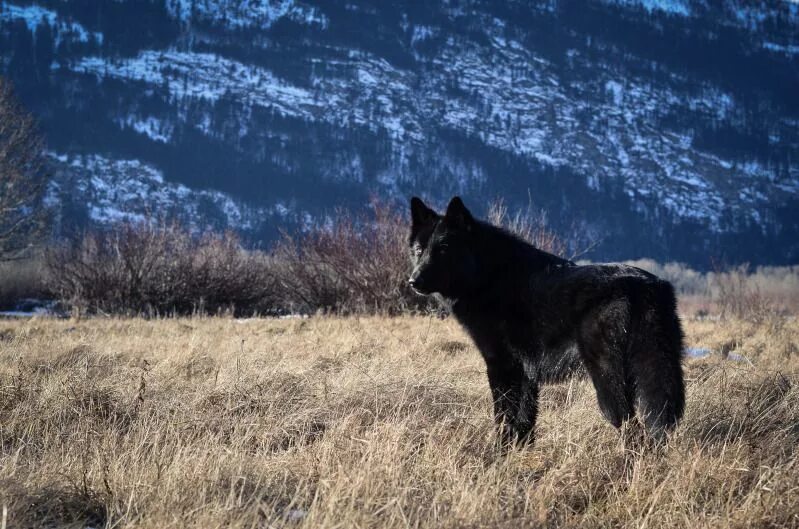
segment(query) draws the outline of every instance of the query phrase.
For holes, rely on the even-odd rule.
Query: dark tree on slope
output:
[[[46,213],[43,200],[48,174],[42,139],[37,130],[33,119],[18,102],[8,81],[0,78],[0,261],[21,258],[33,247],[43,234],[46,224]]]

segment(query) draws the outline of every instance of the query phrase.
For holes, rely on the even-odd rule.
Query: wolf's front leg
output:
[[[523,367],[514,362],[504,361],[505,362],[488,363],[487,372],[494,405],[494,417],[500,428],[501,443],[508,445],[518,443],[527,443],[532,441],[537,412],[538,383],[525,377]]]
[[[515,441],[522,444],[532,444],[534,437],[534,430],[537,417],[538,397],[538,382],[523,375],[520,387],[520,392],[519,403],[514,424],[515,434]]]

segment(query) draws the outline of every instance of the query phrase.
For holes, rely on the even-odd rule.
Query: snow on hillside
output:
[[[625,6],[641,7],[649,12],[658,11],[674,15],[686,16],[690,16],[691,12],[690,5],[690,1],[686,0],[602,0],[608,3],[613,3]]]
[[[144,118],[131,115],[118,119],[117,122],[122,129],[131,129],[138,133],[143,135],[158,143],[168,144],[172,136],[172,127],[168,124],[154,117],[150,116]]]
[[[328,23],[327,19],[315,8],[299,5],[293,0],[166,0],[167,9],[172,16],[185,22],[195,18],[200,20],[212,22],[234,29],[254,27],[265,29],[283,17],[287,17],[294,21],[326,27]]]
[[[81,42],[87,42],[91,39],[100,44],[103,42],[103,34],[99,32],[91,32],[79,23],[63,19],[54,11],[35,4],[22,6],[2,1],[0,5],[0,22],[11,22],[17,20],[23,20],[31,32],[35,33],[41,24],[47,24],[53,29],[57,44],[64,38]]]
[[[659,117],[678,112],[726,118],[735,106],[734,97],[718,90],[692,87],[690,80],[674,77],[673,86],[656,86],[641,79],[597,79],[597,83],[571,82],[567,92],[554,67],[513,40],[501,39],[498,32],[492,43],[493,53],[488,55],[464,42],[454,41],[433,58],[430,67],[455,78],[461,91],[480,94],[478,101],[445,96],[444,76],[427,83],[421,91],[412,88],[418,81],[413,73],[396,68],[386,61],[361,52],[344,61],[325,61],[326,75],[312,78],[313,90],[291,85],[268,70],[209,53],[146,50],[131,58],[109,60],[99,57],[86,57],[68,65],[74,72],[143,83],[154,88],[166,86],[176,99],[197,98],[213,102],[227,94],[245,105],[271,108],[282,115],[343,125],[350,123],[384,129],[393,140],[400,157],[406,147],[422,141],[430,127],[443,125],[481,138],[488,145],[533,158],[546,165],[578,167],[591,182],[622,178],[630,197],[661,195],[667,187],[671,195],[661,203],[680,218],[704,219],[713,229],[722,230],[721,217],[731,205],[727,188],[742,186],[746,201],[733,207],[762,204],[758,187],[769,181],[763,166],[744,166],[695,149],[689,136],[660,131]],[[155,117],[123,119],[123,125],[162,143],[169,140],[169,130]],[[520,74],[518,64],[530,65]],[[590,107],[593,119],[583,117]],[[205,123],[196,123],[197,128],[208,129]],[[397,177],[403,178],[401,165]]]
[[[176,216],[196,229],[203,229],[207,226],[196,223],[202,219],[217,219],[220,227],[229,227],[244,230],[253,230],[264,217],[283,211],[280,207],[270,209],[245,206],[223,193],[216,191],[190,189],[184,185],[166,182],[161,171],[138,160],[123,160],[94,155],[73,157],[52,153],[58,174],[70,176],[55,179],[48,193],[48,203],[56,203],[64,198],[59,195],[67,192],[71,199],[85,203],[89,217],[99,224],[123,221],[140,222],[153,215]]]
[[[414,91],[415,76],[369,54],[356,54],[348,61],[326,61],[327,75],[313,78],[313,91],[290,84],[268,70],[209,53],[146,50],[131,58],[110,60],[99,57],[85,57],[68,66],[75,72],[144,83],[155,88],[165,86],[176,99],[198,98],[213,102],[227,94],[246,105],[272,108],[283,115],[344,125],[350,123],[383,128],[395,142],[395,148],[422,141],[426,129],[439,123],[481,137],[488,145],[536,159],[545,165],[578,167],[592,180],[623,178],[629,196],[659,196],[666,187],[671,195],[661,203],[679,217],[702,220],[715,230],[722,230],[721,219],[729,205],[726,187],[752,188],[745,203],[757,205],[765,195],[757,192],[764,171],[748,169],[694,149],[691,136],[660,132],[657,117],[678,111],[717,115],[722,119],[734,106],[733,96],[717,91],[692,89],[689,82],[675,78],[676,87],[658,86],[631,77],[622,81],[610,78],[595,84],[572,82],[567,95],[552,65],[515,42],[495,37],[491,54],[455,41],[431,61],[435,69],[448,71],[465,92],[481,94],[478,102],[444,96],[445,87],[441,78],[428,84],[423,91]],[[168,142],[169,134],[155,117],[123,120],[123,124],[159,142]],[[603,103],[591,102],[593,119],[582,118],[598,89],[606,93]],[[518,64],[531,65],[520,75]],[[485,106],[491,107],[491,115],[485,115]]]
[[[67,66],[74,72],[93,75],[99,79],[114,78],[145,83],[153,87],[167,87],[170,93],[178,99],[191,98],[215,102],[225,95],[231,96],[244,105],[270,108],[285,116],[315,119],[319,117],[337,124],[352,123],[373,126],[378,122],[394,136],[420,139],[417,123],[406,121],[401,111],[411,94],[407,81],[408,74],[394,68],[387,61],[366,57],[361,60],[344,63],[327,62],[326,67],[333,69],[341,65],[341,76],[318,78],[314,80],[316,90],[312,92],[282,80],[266,69],[207,53],[147,50],[132,58],[109,60],[99,57],[87,57]],[[351,105],[350,97],[357,97],[364,105]],[[352,71],[358,77],[352,78]]]
[[[59,143],[54,149],[76,155],[63,165],[87,180],[78,195],[88,197],[90,219],[101,224],[130,211],[139,216],[150,194],[157,208],[185,209],[185,216],[204,215],[204,203],[223,224],[250,230],[259,223],[248,211],[290,215],[306,206],[323,215],[330,202],[349,204],[374,193],[396,199],[417,191],[437,198],[457,192],[468,197],[507,193],[522,201],[525,187],[543,191],[540,206],[555,209],[562,220],[581,214],[619,236],[638,223],[665,238],[699,225],[708,241],[741,233],[789,233],[793,220],[781,209],[799,197],[799,108],[786,89],[797,78],[799,3],[697,0],[595,0],[577,9],[573,3],[550,0],[532,6],[474,0],[431,2],[423,9],[403,4],[350,0],[344,6],[300,0],[167,0],[151,13],[134,0],[115,0],[116,13],[126,13],[144,27],[122,33],[107,11],[85,3],[43,0],[36,3],[0,1],[0,22],[0,41],[10,49],[38,39],[19,38],[47,23],[56,29],[55,36],[103,45],[53,46],[51,67],[18,68],[35,61],[37,51],[19,52],[14,72],[33,88],[50,75],[35,103]],[[612,201],[623,213],[604,209]],[[656,240],[657,251],[670,245]]]
[[[166,85],[171,93],[179,98],[188,97],[205,99],[213,103],[227,93],[247,104],[259,106],[273,106],[286,115],[301,115],[305,106],[313,104],[313,99],[307,91],[292,86],[279,80],[267,70],[224,58],[216,54],[184,52],[172,50],[159,51],[147,49],[134,58],[109,61],[100,57],[85,57],[70,67],[75,71],[95,75],[99,78],[108,77],[139,81],[152,85]]]

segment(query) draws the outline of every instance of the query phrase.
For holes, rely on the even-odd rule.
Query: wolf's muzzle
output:
[[[408,285],[417,293],[422,295],[426,295],[430,293],[428,290],[426,290],[423,284],[418,277],[410,277],[408,280]]]

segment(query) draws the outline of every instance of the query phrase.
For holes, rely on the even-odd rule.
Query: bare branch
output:
[[[44,233],[46,221],[46,213],[43,199],[49,174],[45,156],[43,142],[32,117],[22,107],[14,96],[10,82],[0,78],[0,260],[15,259],[28,250]]]

